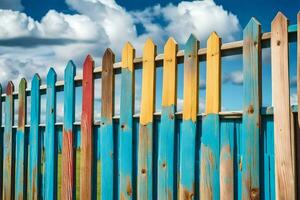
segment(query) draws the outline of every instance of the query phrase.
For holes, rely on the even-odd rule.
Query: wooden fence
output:
[[[261,33],[261,25],[253,17],[243,31],[243,41],[222,44],[220,37],[214,31],[207,40],[207,48],[199,48],[199,42],[192,34],[187,41],[184,50],[178,50],[177,44],[173,38],[169,38],[164,48],[164,54],[156,55],[156,46],[150,38],[146,41],[141,58],[135,58],[135,50],[129,42],[125,45],[122,52],[122,62],[115,63],[114,54],[109,48],[104,53],[101,67],[94,68],[94,62],[91,56],[87,56],[83,66],[83,75],[76,75],[76,68],[72,61],[67,64],[63,81],[57,81],[55,71],[51,68],[47,76],[47,85],[42,85],[38,74],[33,77],[30,90],[26,88],[26,80],[22,79],[19,85],[19,91],[15,93],[13,83],[9,82],[1,99],[4,103],[5,122],[1,132],[1,160],[0,169],[2,177],[0,185],[3,199],[73,199],[77,198],[84,199],[193,199],[296,199],[297,192],[298,162],[300,158],[300,138],[298,132],[300,120],[297,116],[298,106],[290,106],[288,47],[289,42],[297,42],[298,70],[300,69],[300,32],[297,28],[300,24],[300,14],[298,14],[298,25],[288,25],[288,19],[279,12],[272,22],[270,33]],[[239,112],[220,112],[221,102],[221,57],[243,54],[243,110]],[[272,91],[273,107],[261,107],[261,76],[262,48],[271,47],[272,73]],[[204,114],[198,114],[199,61],[206,61],[206,106]],[[136,65],[142,65],[142,87],[140,115],[134,115],[134,74]],[[162,104],[161,113],[155,113],[155,68],[163,65]],[[177,93],[177,66],[180,62],[184,64],[184,81],[183,112],[176,112]],[[94,112],[101,112],[94,109],[94,82],[102,79],[101,120],[94,122]],[[114,116],[114,76],[121,72],[121,93],[120,116]],[[56,123],[56,93],[64,90],[64,112],[63,123]],[[80,123],[75,122],[75,87],[82,87],[82,111]],[[26,101],[28,95],[31,99],[30,125],[26,125]],[[18,125],[14,127],[14,99],[18,99]],[[46,124],[40,124],[40,114],[41,106],[46,106]],[[41,94],[46,94],[46,105],[41,105]],[[298,85],[300,79],[298,71]]]

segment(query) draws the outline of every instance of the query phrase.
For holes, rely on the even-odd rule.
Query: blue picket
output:
[[[13,96],[14,86],[12,82],[10,81],[7,86],[6,92],[5,107],[5,119],[4,138],[4,142],[3,161],[4,159],[3,166],[3,199],[12,199],[13,185],[14,175],[13,171],[14,167],[13,164],[14,158],[14,147],[13,140],[14,142],[12,128],[14,115],[13,112]]]
[[[260,192],[259,172],[260,166],[259,146],[260,128],[261,124],[260,119],[261,95],[261,44],[260,40],[261,32],[260,24],[256,19],[252,18],[244,30],[243,35],[244,39],[243,52],[243,61],[244,65],[243,70],[243,75],[244,79],[243,90],[244,103],[243,108],[243,120],[242,143],[242,158],[243,162],[242,175],[242,179],[243,183],[242,188],[242,195],[243,199],[255,199],[259,198]]]
[[[44,173],[45,177],[45,181],[44,185],[45,189],[44,199],[52,200],[57,198],[57,165],[58,153],[57,136],[55,133],[56,108],[56,91],[55,87],[56,79],[56,73],[53,68],[50,68],[47,77],[47,84],[46,101],[47,99],[46,106],[46,125],[45,138],[44,136],[45,142],[45,171]]]
[[[31,87],[31,104],[30,123],[29,146],[29,158],[28,181],[28,199],[40,199],[41,193],[41,151],[40,147],[41,137],[39,133],[40,113],[40,78],[38,74],[35,74],[32,80]]]
[[[15,199],[24,199],[26,196],[26,189],[27,183],[26,185],[27,159],[27,145],[25,139],[25,134],[26,112],[26,90],[27,84],[26,79],[22,78],[19,85],[18,104],[18,126],[16,134],[16,155],[15,176]]]
[[[133,101],[134,97],[134,73],[133,64],[134,54],[134,50],[131,44],[127,43],[123,49],[122,58],[121,86],[121,90],[120,119],[120,125],[119,132],[120,130],[119,151],[119,172],[120,176],[119,181],[119,199],[132,199],[133,191],[133,172],[132,174],[133,166],[133,109],[134,105]]]

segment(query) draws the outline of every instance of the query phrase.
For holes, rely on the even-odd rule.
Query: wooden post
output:
[[[30,121],[29,150],[30,148],[29,155],[29,175],[28,179],[29,183],[28,199],[32,200],[36,200],[40,199],[41,193],[41,179],[40,181],[41,173],[41,139],[39,130],[40,116],[40,78],[38,74],[35,74],[32,80],[31,87],[31,110]]]
[[[100,174],[101,178],[100,183],[101,199],[112,200],[114,195],[114,156],[115,158],[114,151],[114,145],[113,124],[114,100],[114,75],[113,68],[114,58],[114,54],[111,49],[107,49],[103,55],[102,66],[102,92],[101,115],[101,121],[100,144],[100,160],[101,170]]]
[[[75,94],[74,79],[76,72],[76,68],[73,62],[69,61],[65,69],[64,76],[64,109],[63,130],[62,153],[62,179],[61,199],[66,200],[72,200],[76,198],[75,183],[76,178],[75,167],[75,152],[74,131],[74,127],[73,125],[75,117]]]
[[[254,18],[252,18],[244,30],[243,35],[244,44],[243,47],[243,78],[244,76],[243,91],[244,102],[243,109],[243,120],[242,143],[241,147],[242,149],[242,197],[245,199],[260,199],[260,184],[259,180],[260,170],[260,144],[259,140],[260,136],[260,130],[261,124],[260,119],[261,97],[261,43],[260,39],[261,33],[261,27],[258,21]]]
[[[3,166],[3,199],[12,199],[13,197],[13,191],[14,171],[13,173],[14,165],[14,142],[12,129],[14,116],[13,110],[14,112],[13,96],[14,86],[13,84],[10,80],[7,85],[6,91],[5,108],[5,117],[4,138],[4,142],[3,161],[4,159]]]
[[[81,126],[81,149],[80,172],[80,199],[92,200],[93,186],[94,188],[93,181],[94,176],[93,161],[94,145],[93,138],[93,121],[94,85],[93,75],[94,63],[92,57],[88,55],[84,63],[83,69],[82,92],[82,103]]]
[[[295,180],[294,141],[294,137],[291,125],[290,95],[289,82],[288,43],[288,20],[283,14],[279,12],[272,22],[271,29],[271,49],[272,71],[272,97],[274,108],[274,121],[275,163],[275,167],[276,199],[287,199],[292,200],[296,198],[295,195],[296,191],[295,187],[296,182]]]
[[[197,120],[198,104],[198,98],[199,66],[198,53],[199,43],[194,35],[190,35],[190,36],[185,46],[184,57],[184,88],[183,111],[183,121],[182,128],[183,132],[181,134],[180,141],[180,145],[179,182],[179,199],[194,199],[195,191],[195,161],[196,129]]]
[[[153,167],[152,169],[153,161],[153,115],[155,108],[154,109],[155,93],[155,63],[156,47],[152,40],[148,39],[144,47],[143,54],[143,65],[142,86],[141,107],[140,122],[138,144],[138,175],[137,189],[138,187],[137,198],[140,199],[146,199],[151,200],[153,197]]]
[[[53,199],[57,199],[57,167],[58,151],[57,136],[55,133],[56,110],[56,90],[55,86],[56,80],[56,73],[53,68],[50,68],[47,77],[46,111],[46,120],[45,143],[45,173],[44,171],[45,177],[45,199],[51,200]]]
[[[175,116],[177,96],[177,60],[176,56],[178,48],[176,41],[172,38],[169,38],[164,48],[163,79],[162,108],[161,119],[161,123],[159,136],[158,143],[158,167],[157,165],[158,173],[158,182],[157,187],[158,195],[158,199],[166,200],[175,198],[174,188],[176,187],[176,183],[174,177],[176,177],[175,165],[174,161],[175,153]]]
[[[119,158],[119,175],[120,173],[119,184],[120,189],[119,192],[119,199],[130,200],[133,198],[133,135],[133,123],[134,101],[134,66],[133,62],[135,55],[135,51],[132,45],[128,41],[124,47],[122,53],[122,61],[121,84],[121,89],[120,120],[120,129]]]
[[[203,121],[201,147],[201,162],[200,195],[201,199],[215,200],[220,199],[220,174],[219,176],[220,168],[220,139],[219,114],[221,101],[220,100],[220,90],[221,86],[220,82],[221,78],[221,69],[220,54],[221,40],[217,34],[214,31],[210,36],[207,42],[207,56],[206,99],[206,116],[204,116]],[[230,195],[230,190],[222,193],[222,198],[226,199],[224,195]],[[226,147],[222,147],[222,154],[223,154],[227,151]],[[222,175],[223,180],[221,180],[222,189],[227,186],[222,184],[224,179]],[[228,162],[223,159],[222,166],[224,168],[224,164]],[[229,180],[233,177],[228,177]]]

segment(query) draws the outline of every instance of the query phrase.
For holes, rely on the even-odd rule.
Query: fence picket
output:
[[[31,87],[31,108],[30,123],[29,146],[29,165],[28,180],[29,188],[28,195],[28,199],[32,199],[36,200],[40,199],[41,187],[41,180],[40,182],[41,174],[41,144],[40,146],[41,139],[39,131],[40,117],[40,78],[38,74],[35,74],[32,80]]]
[[[176,96],[177,88],[177,63],[176,56],[178,48],[176,41],[172,38],[169,38],[164,48],[164,55],[165,53],[163,68],[163,85],[162,102],[161,125],[161,131],[159,135],[158,144],[158,182],[157,187],[158,195],[158,199],[174,199],[175,194],[174,188],[176,188],[176,183],[174,178],[175,174],[174,161],[175,151],[174,153],[175,135],[175,118],[177,95]]]
[[[194,199],[195,191],[195,162],[196,128],[197,119],[198,103],[198,88],[199,76],[198,69],[199,65],[197,51],[198,53],[199,43],[195,37],[195,36],[191,34],[185,45],[184,58],[184,81],[183,118],[183,122],[182,127],[183,131],[180,137],[180,151],[179,182],[179,199]]]
[[[5,119],[4,138],[4,142],[3,161],[4,159],[3,166],[3,199],[12,199],[13,196],[12,191],[13,193],[13,189],[14,171],[13,173],[14,165],[14,141],[12,129],[13,122],[14,116],[13,110],[14,106],[13,98],[12,94],[14,90],[14,86],[12,82],[10,81],[7,85],[6,91],[5,108]]]
[[[243,48],[243,78],[244,76],[243,91],[244,102],[243,111],[243,120],[242,143],[241,147],[242,149],[242,166],[243,164],[242,173],[242,195],[243,199],[259,199],[260,191],[259,173],[260,169],[260,160],[259,156],[260,145],[259,141],[260,137],[260,129],[261,125],[260,118],[261,96],[261,40],[260,42],[261,28],[260,23],[254,18],[252,18],[244,29],[243,34],[244,43]]]
[[[113,118],[114,92],[114,75],[113,68],[114,58],[114,54],[111,49],[107,49],[104,54],[102,64],[103,69],[102,74],[102,89],[101,118],[101,122],[100,145],[100,162],[101,168],[100,166],[101,171],[100,176],[101,176],[100,183],[101,183],[100,188],[101,192],[100,194],[102,199],[112,200],[114,195],[114,190],[113,192],[114,184],[114,157],[117,157],[114,153],[114,142],[113,127],[113,123],[112,116]]]
[[[92,200],[93,186],[94,188],[93,181],[94,175],[93,162],[94,150],[93,145],[94,147],[93,136],[93,117],[94,85],[93,76],[94,62],[92,58],[89,54],[84,62],[83,71],[82,94],[82,104],[81,127],[81,149],[80,172],[80,199]]]
[[[22,78],[19,84],[18,103],[18,126],[16,134],[16,159],[15,164],[16,162],[15,169],[15,194],[14,198],[17,199],[24,199],[26,196],[26,189],[27,183],[26,185],[27,159],[26,161],[27,155],[27,145],[25,142],[25,133],[26,113],[26,109],[27,105],[26,98],[26,90],[27,84],[26,79]]]
[[[206,89],[206,114],[203,118],[201,146],[201,155],[200,153],[201,163],[200,161],[201,168],[200,175],[201,173],[200,182],[200,198],[209,200],[216,199],[214,200],[220,199],[220,185],[222,185],[222,189],[227,186],[222,184],[224,179],[222,179],[220,184],[220,138],[219,115],[221,101],[220,100],[220,90],[221,86],[220,82],[221,78],[221,69],[220,54],[221,40],[217,34],[213,32],[208,39],[207,44],[207,66]],[[222,157],[222,167],[228,163],[226,159]],[[228,148],[222,146],[222,156],[224,151],[228,152]],[[226,179],[230,180],[234,177],[226,177]],[[226,190],[226,195],[230,195]],[[221,178],[225,178],[223,175],[222,173]],[[222,198],[226,198],[224,197],[222,192]],[[231,174],[226,174],[226,176]]]
[[[143,51],[143,61],[142,84],[141,109],[140,117],[140,121],[138,143],[138,177],[137,190],[138,188],[137,197],[139,199],[153,199],[153,181],[152,183],[153,175],[153,137],[153,115],[155,108],[154,109],[155,91],[155,64],[156,46],[151,39],[148,39],[145,44]]]
[[[298,127],[296,134],[296,138],[298,138],[295,140],[296,144],[296,156],[297,154],[296,161],[296,168],[299,168],[300,164],[300,124],[300,115],[299,110],[300,112],[299,104],[300,106],[300,28],[299,30],[300,24],[300,12],[298,12],[297,19],[297,28],[298,26],[297,35],[297,88],[298,112],[298,123],[297,127]],[[297,196],[300,197],[300,173],[297,173]]]
[[[275,170],[276,199],[295,199],[295,168],[294,153],[295,155],[294,146],[294,140],[293,130],[291,130],[291,119],[290,100],[289,77],[288,50],[288,20],[283,14],[279,12],[272,22],[271,29],[271,50],[272,72],[272,97],[274,108],[274,126]]]
[[[56,91],[55,87],[56,79],[56,73],[53,68],[50,68],[47,77],[47,86],[46,101],[47,99],[46,106],[46,120],[45,143],[45,170],[44,175],[45,173],[45,193],[44,198],[51,200],[57,198],[57,161],[58,157],[57,152],[58,152],[57,147],[58,149],[57,142],[57,137],[55,133],[56,106]]]
[[[71,200],[76,198],[76,193],[75,182],[76,178],[75,167],[75,150],[74,133],[74,129],[73,125],[75,117],[75,86],[74,79],[76,72],[76,68],[73,62],[69,61],[65,69],[64,80],[64,118],[63,127],[62,162],[62,175],[61,179],[62,184],[61,195],[61,199],[66,200]]]
[[[133,61],[135,57],[135,51],[132,45],[128,41],[125,45],[122,52],[122,61],[121,84],[121,89],[120,120],[120,126],[119,157],[119,175],[120,173],[119,184],[120,189],[119,192],[119,199],[129,200],[133,199],[133,122],[134,100],[134,68]]]

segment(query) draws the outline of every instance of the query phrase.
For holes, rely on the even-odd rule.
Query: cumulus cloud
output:
[[[223,77],[223,81],[224,83],[228,83],[228,82],[233,84],[236,85],[242,85],[243,83],[243,72],[240,70],[236,71],[235,71],[225,74]]]
[[[34,72],[40,73],[43,80],[49,67],[55,67],[60,80],[62,77],[65,65],[69,59],[73,59],[77,65],[79,74],[84,59],[87,54],[91,54],[96,61],[96,65],[100,64],[102,55],[106,47],[112,48],[116,55],[117,61],[120,57],[120,53],[123,46],[126,41],[131,41],[139,53],[148,37],[152,37],[157,44],[162,47],[168,36],[173,36],[179,43],[184,44],[189,34],[192,33],[196,35],[199,40],[205,40],[212,31],[217,31],[220,36],[226,41],[233,40],[236,35],[239,31],[239,23],[237,17],[212,1],[208,0],[188,2],[182,2],[177,5],[170,4],[166,6],[156,5],[143,10],[133,11],[128,11],[112,0],[65,0],[71,9],[75,10],[79,14],[66,14],[51,10],[38,22],[26,14],[19,11],[0,9],[0,67],[7,72],[1,75],[1,82],[4,83],[9,79],[13,79],[17,81],[24,76],[28,79],[32,78]],[[142,33],[138,33],[137,26],[141,26],[145,29]],[[0,8],[7,8],[2,6],[0,2]]]

